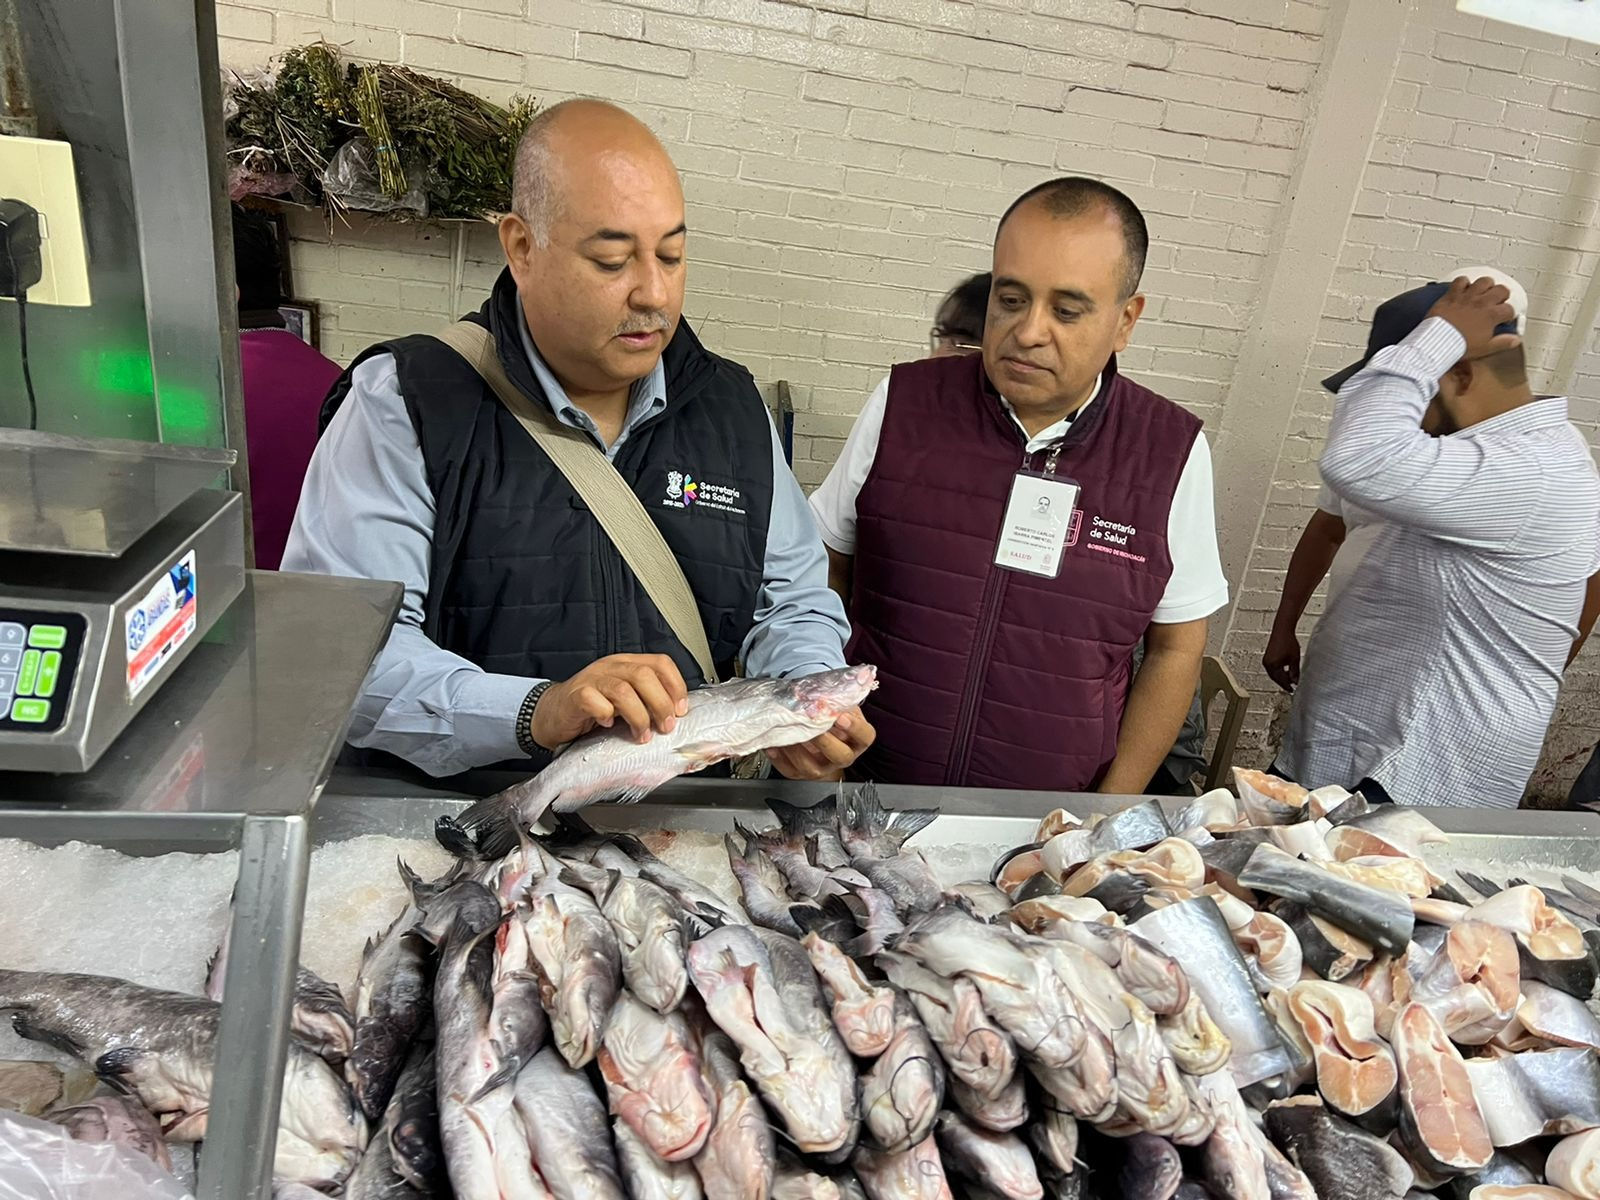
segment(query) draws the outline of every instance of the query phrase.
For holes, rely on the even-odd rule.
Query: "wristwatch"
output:
[[[531,723],[537,706],[544,693],[553,685],[553,681],[546,680],[535,684],[526,695],[518,711],[515,727],[516,739],[520,750],[528,757],[541,757],[547,753],[532,737]]]

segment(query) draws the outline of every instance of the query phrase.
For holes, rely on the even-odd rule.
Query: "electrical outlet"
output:
[[[88,307],[91,301],[84,230],[70,144],[63,141],[0,135],[0,195],[27,202],[41,213],[43,274],[41,280],[27,292],[29,303]]]

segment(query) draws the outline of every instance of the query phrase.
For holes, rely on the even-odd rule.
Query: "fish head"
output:
[[[822,672],[790,680],[786,703],[795,711],[812,721],[827,720],[861,704],[877,685],[875,666],[861,665]]]

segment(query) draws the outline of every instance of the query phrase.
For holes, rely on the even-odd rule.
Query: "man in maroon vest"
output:
[[[1197,417],[1119,374],[1115,354],[1126,347],[1146,300],[1137,290],[1149,241],[1143,216],[1125,194],[1094,180],[1067,177],[1044,184],[1019,197],[999,223],[982,354],[898,365],[864,408],[833,471],[811,501],[829,551],[831,580],[846,598],[854,631],[848,657],[878,665],[880,686],[866,709],[878,741],[859,766],[874,778],[900,783],[1141,793],[1173,745],[1196,688],[1209,616],[1228,600],[1216,544],[1209,451]],[[1134,678],[1129,657],[1143,637],[1147,656]]]

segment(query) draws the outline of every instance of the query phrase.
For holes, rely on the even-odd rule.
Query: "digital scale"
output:
[[[178,673],[180,665],[241,591],[244,581],[243,503],[239,494],[217,489],[237,457],[235,451],[0,430],[0,771],[84,772],[90,769],[154,694]]]

